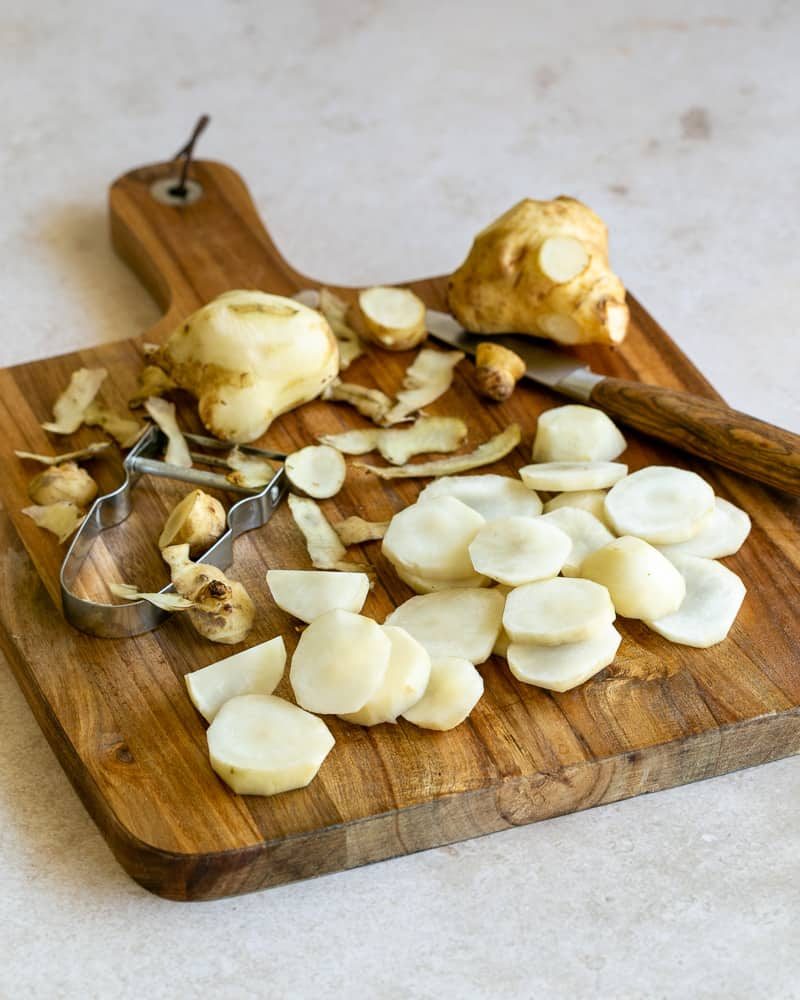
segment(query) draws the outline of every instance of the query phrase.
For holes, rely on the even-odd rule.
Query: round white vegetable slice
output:
[[[517,679],[523,682],[554,691],[563,692],[578,686],[612,663],[623,638],[613,625],[607,625],[592,637],[580,642],[550,646],[511,643],[507,651],[507,658],[510,670]]]
[[[644,540],[631,536],[624,536],[593,552],[584,561],[580,568],[581,576],[607,587],[617,613],[625,617],[647,619],[658,619],[677,610],[685,596],[685,584],[680,573],[664,555]]]
[[[714,494],[711,486],[698,475],[690,471],[667,466],[649,466],[629,475],[610,490],[605,500],[606,512],[613,528],[619,535],[632,535],[654,544],[669,544],[687,540],[698,533],[714,508]]]
[[[223,705],[206,733],[212,769],[237,793],[248,795],[271,795],[306,786],[316,775],[323,761],[334,745],[334,738],[323,721],[289,702],[271,695],[250,694],[233,698]]]
[[[601,461],[595,462],[581,462],[559,461],[534,464],[523,467],[520,471],[522,481],[528,489],[556,492],[582,491],[603,489],[613,485],[627,475],[627,466],[621,463]]]
[[[607,589],[603,586],[588,580],[558,578],[524,585],[511,591],[506,599],[502,622],[513,643],[535,643],[548,646],[583,641],[597,634],[614,621],[615,611]]]
[[[346,465],[342,454],[328,445],[310,445],[286,457],[284,468],[287,477],[292,485],[308,496],[317,499],[323,499],[332,497],[339,492],[345,480],[346,474]]]
[[[446,496],[436,498],[424,503],[413,504],[393,517],[382,541],[382,552],[397,567],[401,567],[417,576],[433,580],[463,579],[474,573],[468,550],[469,545],[484,522],[483,517],[459,500]]]
[[[408,350],[418,345],[426,336],[426,309],[421,299],[408,289],[378,286],[359,292],[358,305],[361,321],[360,332],[374,342],[389,350]]]
[[[672,642],[702,648],[710,647],[725,639],[738,613],[746,593],[746,589],[741,579],[726,567],[712,560],[676,553],[669,557],[684,579],[686,587],[686,595],[678,610],[659,619],[645,621],[649,627]]]
[[[424,694],[419,701],[403,713],[403,718],[419,727],[439,731],[446,731],[454,728],[466,719],[484,692],[483,679],[470,660],[453,656],[435,658],[431,662],[430,678]]]
[[[391,649],[388,666],[383,682],[375,694],[358,712],[341,715],[344,720],[357,724],[368,726],[384,723],[394,723],[400,715],[417,703],[426,691],[431,671],[431,659],[424,647],[402,628],[384,625],[384,631],[391,643]]]
[[[413,573],[397,565],[395,571],[400,579],[418,594],[427,594],[444,590],[482,587],[488,585],[490,581],[487,577],[478,573],[474,573],[468,577],[444,580],[431,580],[427,578]]]
[[[341,714],[359,711],[377,692],[383,681],[388,665],[391,649],[390,639],[377,623],[365,617],[341,610],[334,610],[316,619],[301,635],[290,669],[290,680],[297,701],[303,708],[322,714]]]
[[[495,589],[455,589],[413,597],[401,605],[387,617],[386,624],[403,628],[424,646],[432,658],[453,656],[466,659],[473,663],[481,663],[489,657],[500,630],[504,603],[504,596]]]
[[[546,523],[542,517],[508,517],[493,521],[481,527],[469,547],[469,551],[475,570],[503,584],[514,586],[538,580],[556,576],[565,562],[572,545],[570,538],[556,526]]]
[[[583,509],[592,514],[608,528],[611,529],[605,510],[605,504],[606,490],[586,490],[561,493],[546,502],[543,509],[545,514],[565,507]]]
[[[311,623],[325,613],[337,609],[357,613],[361,612],[369,590],[369,578],[365,573],[309,570],[269,570],[266,575],[267,584],[276,603],[281,609],[307,623]]]
[[[185,680],[191,701],[208,722],[212,721],[224,703],[237,696],[248,694],[272,694],[280,681],[285,668],[286,652],[283,638],[279,636],[185,675]]]
[[[710,517],[704,521],[698,533],[688,540],[664,546],[658,546],[663,553],[669,557],[675,554],[682,554],[713,559],[720,558],[735,554],[745,541],[751,529],[751,521],[747,513],[723,498],[715,497],[714,508]]]
[[[614,537],[606,527],[592,514],[580,508],[562,507],[543,515],[540,522],[553,524],[569,537],[571,545],[560,572],[566,577],[578,577],[580,566],[589,554],[611,542]]]
[[[538,496],[517,479],[494,474],[471,475],[442,477],[432,482],[422,490],[416,502],[421,502],[442,496],[453,496],[480,514],[487,522],[500,518],[514,516],[535,516],[541,513],[542,505]]]
[[[532,455],[533,462],[580,462],[611,461],[618,457],[627,447],[626,440],[611,419],[602,411],[595,408],[578,404],[571,404],[551,409],[541,414],[538,419]]]

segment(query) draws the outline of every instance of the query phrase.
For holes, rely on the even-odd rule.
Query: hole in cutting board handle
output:
[[[195,203],[203,196],[203,188],[197,181],[190,179],[185,180],[182,191],[180,177],[172,176],[155,181],[150,187],[150,192],[153,198],[160,203],[171,206],[183,206]]]

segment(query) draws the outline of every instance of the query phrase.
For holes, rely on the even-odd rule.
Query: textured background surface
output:
[[[460,262],[475,231],[520,197],[571,193],[591,203],[611,224],[613,262],[628,284],[732,404],[800,432],[797,253],[800,93],[796,54],[800,8],[787,2],[661,3],[440,3],[325,0],[287,4],[257,0],[122,4],[49,0],[29,7],[0,0],[1,178],[0,208],[0,365],[135,334],[157,318],[153,304],[107,247],[104,194],[110,179],[132,166],[174,153],[201,110],[215,118],[201,155],[228,161],[244,174],[279,246],[299,269],[331,281],[364,283],[444,272]],[[187,907],[149,897],[120,871],[59,770],[6,666],[0,666],[0,856],[0,997],[312,997],[426,998],[442,997],[800,997],[800,962],[796,949],[800,832],[800,761],[795,760],[255,896]]]

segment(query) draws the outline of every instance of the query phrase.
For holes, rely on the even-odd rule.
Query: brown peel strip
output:
[[[110,583],[109,589],[113,595],[129,601],[144,600],[165,611],[177,611],[186,610],[194,606],[193,602],[175,593],[141,592],[133,585],[124,583]]]
[[[43,428],[51,433],[64,434],[74,433],[82,424],[85,412],[96,395],[108,371],[103,368],[80,368],[72,373],[68,386],[58,397],[53,406],[54,421],[41,424]]]
[[[29,517],[40,527],[56,535],[60,543],[66,542],[84,520],[84,512],[70,501],[59,501],[44,506],[34,505],[22,509],[22,513]]]
[[[355,571],[364,571],[370,568],[362,564],[345,561],[346,550],[339,537],[317,503],[312,499],[289,494],[288,502],[292,516],[305,539],[308,552],[313,566],[319,569],[338,570],[350,572]]]
[[[389,428],[369,428],[343,432],[339,434],[322,436],[318,439],[346,454],[363,454],[376,449],[391,464],[402,465],[416,454],[453,452],[464,443],[467,433],[466,425],[460,419],[451,417],[431,417],[421,416],[409,429]]]
[[[383,538],[389,525],[390,521],[380,522],[372,522],[357,516],[352,516],[332,525],[343,545],[348,546],[381,539]]]
[[[82,449],[57,455],[42,455],[25,451],[15,450],[15,454],[18,458],[34,461],[47,466],[54,466],[71,461],[79,461],[93,458],[111,446],[109,441],[95,442]]]

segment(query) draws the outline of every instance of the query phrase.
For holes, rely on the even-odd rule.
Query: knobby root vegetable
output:
[[[318,618],[303,631],[290,667],[290,681],[298,704],[310,711],[326,714],[345,714],[359,711],[378,692],[387,670],[391,651],[391,642],[385,631],[371,619],[343,610],[333,610]]]
[[[541,414],[538,419],[532,454],[533,462],[580,462],[613,461],[627,448],[627,442],[611,419],[602,411],[592,407],[575,404],[570,404],[551,409]]]
[[[550,513],[555,510],[566,507],[583,509],[592,514],[608,528],[611,529],[605,510],[605,502],[606,492],[602,490],[585,490],[560,493],[544,504],[544,513]]]
[[[672,613],[656,620],[647,620],[646,624],[659,634],[673,642],[700,648],[706,648],[725,640],[739,611],[746,593],[746,588],[739,577],[721,564],[712,560],[679,553],[670,555],[670,560],[683,577],[686,588],[686,594],[678,609]]]
[[[669,557],[680,554],[714,559],[734,555],[746,540],[751,528],[751,521],[746,512],[720,497],[715,497],[715,504],[711,516],[703,522],[698,533],[685,541],[667,545],[658,546],[663,553]]]
[[[393,464],[402,464],[415,455],[427,453],[446,453],[456,451],[464,442],[467,435],[466,425],[459,418],[421,416],[408,429],[392,428],[363,428],[319,437],[321,442],[349,455],[361,455],[377,449],[383,458]]]
[[[441,351],[424,347],[417,355],[414,361],[406,370],[403,382],[403,387],[397,394],[395,403],[387,415],[386,422],[392,424],[406,420],[413,414],[433,402],[445,393],[451,386],[455,368],[465,356],[461,351]]]
[[[278,685],[285,669],[286,651],[282,636],[278,636],[185,675],[185,680],[191,701],[208,723],[212,722],[223,705],[233,698],[243,695],[271,695]]]
[[[516,384],[526,372],[525,362],[512,350],[496,343],[484,342],[477,346],[475,358],[475,388],[481,396],[498,401],[505,401],[513,394]]]
[[[190,562],[188,544],[171,545],[162,550],[162,556],[170,567],[172,582],[177,592],[194,603],[188,611],[189,619],[197,632],[212,641],[228,644],[234,644],[244,640],[252,625],[256,609],[242,583],[230,580],[220,569],[208,564]]]
[[[517,479],[511,477],[485,473],[472,476],[443,476],[428,484],[419,494],[416,502],[424,502],[437,496],[451,496],[462,501],[489,521],[512,516],[534,517],[542,512],[542,504],[536,493]]]
[[[387,617],[385,624],[403,628],[426,648],[432,658],[455,656],[466,659],[475,664],[484,662],[490,656],[501,627],[504,602],[504,595],[495,589],[477,588],[473,589],[464,588],[444,591],[413,597],[399,606]]]
[[[603,586],[588,580],[557,578],[528,584],[514,589],[506,597],[502,625],[514,643],[532,643],[549,646],[578,642],[591,638],[615,620],[615,610],[608,590]]]
[[[164,460],[167,464],[188,468],[192,466],[192,461],[187,443],[177,423],[175,408],[174,404],[159,398],[153,397],[147,399],[144,405],[147,412],[167,438],[167,445]]]
[[[53,407],[54,421],[41,424],[43,428],[51,433],[64,434],[74,433],[81,425],[86,409],[95,397],[107,374],[107,370],[103,368],[90,369],[82,368],[73,372],[67,387],[56,400]]]
[[[469,545],[485,521],[479,514],[453,497],[440,497],[421,504],[413,504],[394,516],[383,539],[382,550],[385,557],[397,568],[430,580],[447,580],[469,577],[475,572],[470,558]]]
[[[293,518],[305,539],[308,552],[313,566],[319,569],[354,571],[365,568],[362,564],[345,561],[346,550],[339,537],[317,503],[312,499],[289,494],[288,503]]]
[[[128,402],[129,408],[137,408],[143,405],[146,399],[150,397],[161,397],[167,392],[177,387],[175,381],[162,369],[156,365],[149,365],[144,367],[137,377],[137,390]]]
[[[499,461],[518,446],[521,436],[519,424],[511,424],[502,432],[480,445],[470,453],[424,462],[385,468],[359,463],[354,464],[384,479],[450,476]]]
[[[468,330],[485,334],[513,332],[547,337],[565,344],[596,342],[618,344],[627,332],[629,316],[624,287],[609,267],[607,228],[599,217],[581,202],[562,196],[551,201],[523,200],[478,234],[466,260],[450,278],[447,297],[452,314]]]
[[[187,494],[174,507],[168,516],[158,540],[159,549],[176,544],[188,543],[190,556],[194,557],[208,550],[224,532],[226,525],[226,512],[220,501],[199,489],[194,489]]]
[[[83,422],[86,426],[98,427],[115,439],[122,448],[128,448],[133,446],[141,435],[144,429],[144,425],[133,418],[124,416],[94,399],[89,405],[84,413]]]
[[[58,455],[42,455],[25,451],[15,450],[14,454],[19,458],[34,461],[46,466],[57,466],[64,463],[92,459],[112,446],[109,441],[93,442],[84,448]]]
[[[409,350],[419,345],[426,338],[426,309],[421,299],[408,289],[379,286],[362,290],[348,313],[352,326],[366,339],[387,350],[398,351]]]
[[[403,718],[421,728],[439,731],[452,730],[467,718],[483,694],[484,682],[472,662],[463,658],[450,656],[433,658],[431,662],[430,677],[426,690],[421,699],[403,713]]]
[[[267,584],[278,607],[304,622],[310,623],[332,610],[344,610],[356,614],[361,611],[369,591],[369,577],[363,573],[344,573],[332,571],[300,570],[269,570],[266,575]]]
[[[248,694],[233,698],[224,704],[209,727],[207,737],[211,765],[220,778],[236,793],[244,795],[272,795],[307,786],[316,775],[335,742],[328,728],[321,719],[274,695]]]
[[[28,485],[28,495],[35,504],[43,506],[61,501],[70,501],[78,507],[86,507],[96,497],[98,488],[93,478],[82,468],[70,461],[46,469],[35,476]]]
[[[605,502],[607,516],[617,534],[637,536],[652,544],[670,544],[685,541],[697,535],[714,511],[715,499],[711,486],[695,473],[682,469],[666,466],[650,466],[633,473],[620,481],[608,493]]]
[[[233,484],[249,488],[259,488],[269,483],[275,474],[275,470],[268,460],[244,452],[237,446],[229,452],[225,459],[226,463],[233,471],[225,477]]]
[[[627,466],[620,463],[600,461],[602,462],[553,462],[528,465],[519,470],[520,476],[525,485],[531,489],[555,492],[586,491],[606,488],[617,482],[627,475]]]
[[[224,293],[188,317],[170,337],[154,359],[179,385],[197,397],[200,419],[215,437],[239,443],[251,442],[263,434],[277,416],[319,395],[338,373],[339,361],[337,341],[323,315],[289,298],[258,291],[236,290]]]
[[[382,539],[386,534],[390,521],[378,522],[369,521],[357,516],[352,516],[332,525],[343,545],[348,546]]]
[[[514,587],[527,583],[556,576],[561,569],[570,551],[572,543],[570,537],[557,527],[541,518],[521,517],[510,517],[495,520],[481,527],[468,547],[474,570],[503,584]]]
[[[553,524],[568,536],[572,544],[560,572],[566,577],[575,577],[580,575],[580,567],[589,554],[613,541],[614,537],[601,521],[588,511],[580,508],[560,507],[542,516],[541,521]]]
[[[59,502],[41,506],[30,506],[22,509],[21,513],[32,519],[38,526],[55,534],[60,543],[64,543],[78,528],[84,519],[84,512],[73,503],[68,501],[57,501]]]
[[[109,590],[115,596],[130,601],[144,600],[165,611],[172,612],[187,610],[193,606],[193,602],[173,592],[162,593],[158,592],[142,592],[135,585],[124,583],[110,583]]]
[[[395,723],[398,717],[407,711],[421,699],[427,688],[431,673],[431,659],[425,648],[403,629],[384,625],[383,630],[391,644],[389,659],[384,679],[376,692],[359,711],[341,715],[344,720],[355,724],[370,726],[385,723]]]
[[[388,414],[392,407],[392,399],[380,390],[342,381],[335,378],[322,393],[322,400],[336,402],[342,402],[352,406],[358,412],[378,425],[383,427],[388,421]]]
[[[306,495],[316,499],[324,499],[332,497],[340,491],[346,478],[346,465],[342,454],[334,448],[324,444],[307,446],[287,456],[284,465],[286,476],[292,486]]]
[[[671,562],[655,548],[644,540],[631,536],[624,536],[593,552],[584,561],[579,570],[581,577],[599,583],[607,588],[617,612],[624,617],[656,620],[671,614],[679,608],[687,590],[682,576]]]
[[[622,637],[613,625],[608,624],[589,638],[579,642],[548,646],[532,644],[509,643],[506,654],[510,671],[519,681],[553,691],[564,692],[580,685],[612,663],[617,653]]]

